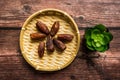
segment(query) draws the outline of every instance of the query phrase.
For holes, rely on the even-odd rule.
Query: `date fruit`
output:
[[[53,40],[50,35],[48,35],[46,43],[46,47],[49,52],[53,52],[54,50]]]
[[[40,42],[38,48],[38,54],[41,59],[44,55],[45,45],[45,43],[44,42]]]
[[[55,38],[53,40],[54,45],[56,45],[56,47],[62,51],[64,51],[66,49],[66,45],[62,42],[59,40]]]
[[[59,28],[59,21],[55,21],[53,25],[52,26],[50,33],[51,36],[53,36],[58,32]]]
[[[30,34],[31,39],[35,40],[42,39],[46,37],[46,35],[41,33],[34,33]]]
[[[68,41],[72,41],[72,40],[74,36],[70,34],[58,34],[58,37],[57,38],[62,41],[64,42]]]
[[[47,34],[49,34],[49,30],[47,26],[43,23],[40,21],[39,20],[36,24],[37,27],[40,32]]]

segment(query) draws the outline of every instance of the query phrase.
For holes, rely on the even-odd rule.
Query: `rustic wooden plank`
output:
[[[84,59],[76,58],[72,64],[66,68],[60,71],[56,72],[49,72],[51,73],[37,71],[35,70],[26,63],[22,56],[3,56],[1,57],[0,58],[0,78],[3,80],[10,78],[13,80],[16,79],[25,79],[29,80],[36,79],[49,80],[53,80],[55,76],[56,78],[56,80],[61,80],[63,76],[65,80],[71,80],[71,78],[75,78],[75,80],[83,79],[84,80],[93,79],[91,80],[96,80],[96,78],[101,80],[102,79],[115,79],[115,78],[119,79],[120,73],[119,74],[120,69],[120,67],[119,69],[120,63],[119,65],[120,62],[116,64],[112,63],[107,63],[107,66],[103,63],[107,61],[105,60],[103,61],[104,60],[99,59],[97,60],[93,60],[93,62],[89,62],[89,64],[86,59]],[[112,60],[116,60],[114,59],[108,59],[109,61],[110,62]],[[102,62],[101,64],[101,60]],[[94,66],[93,64],[94,62]],[[116,70],[117,68],[117,72]]]
[[[29,0],[16,0],[14,1],[10,0],[4,1],[6,0],[1,0],[0,3],[0,28],[1,26],[8,27],[14,27],[12,26],[18,27],[16,26],[21,27],[27,17],[31,15],[33,13],[39,10],[46,8],[54,8],[63,10],[70,14],[75,20],[79,26],[80,27],[92,26],[96,24],[101,23],[105,24],[106,26],[115,27],[119,27],[120,23],[120,5],[120,0],[101,0],[98,1],[94,0],[61,0],[58,1],[54,0],[48,0],[50,1],[42,0],[33,0],[35,1]]]
[[[0,30],[0,56],[5,55],[18,55],[19,54],[18,51],[20,52],[19,47],[19,36],[20,30]]]
[[[14,79],[16,78],[20,79],[22,78],[29,79],[31,80],[32,78],[39,79],[48,80],[53,80],[55,76],[57,80],[60,80],[61,78],[61,76],[59,76],[57,75],[62,75],[62,77],[64,77],[65,80],[70,80],[70,77],[73,76],[79,75],[85,73],[84,74],[88,75],[92,75],[87,73],[89,72],[86,70],[85,72],[84,64],[81,65],[81,68],[83,69],[78,70],[80,69],[76,70],[75,67],[76,69],[75,65],[77,64],[73,64],[73,69],[72,66],[67,68],[67,69],[62,70],[64,71],[55,72],[51,72],[51,74],[45,73],[42,72],[42,73],[38,71],[36,71],[32,68],[25,62],[21,56],[12,56],[8,57],[0,57],[0,61],[1,63],[0,68],[1,66],[0,73],[1,74],[0,77],[5,76],[7,77],[7,79],[10,77]],[[71,69],[75,71],[76,72],[69,72]],[[82,63],[86,61],[84,61],[79,61],[79,63]],[[87,78],[83,76],[83,79]],[[43,75],[45,78],[43,79]],[[96,75],[98,74],[93,73]],[[24,77],[24,78],[22,77],[23,75]],[[7,66],[9,67],[4,67]],[[82,71],[83,73],[81,73]],[[2,79],[4,79],[3,77]],[[14,76],[15,75],[17,76]]]

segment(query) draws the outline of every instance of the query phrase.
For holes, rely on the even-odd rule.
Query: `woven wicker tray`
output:
[[[54,9],[46,9],[39,11],[33,14],[27,19],[23,25],[22,30],[21,28],[20,39],[20,46],[22,54],[26,61],[33,67],[37,70],[44,71],[55,71],[60,70],[64,68],[70,64],[74,59],[77,54],[77,53],[79,49],[80,40],[80,36],[78,28],[76,24],[72,18],[66,13],[60,10]],[[67,47],[65,51],[61,52],[60,52],[56,50],[51,54],[50,54],[45,50],[43,58],[39,58],[38,53],[38,49],[39,41],[32,41],[30,38],[30,34],[39,31],[36,28],[36,22],[39,21],[40,21],[44,23],[48,26],[49,29],[51,29],[52,25],[55,21],[59,21],[60,23],[60,28],[57,34],[68,33],[74,35],[74,37],[72,41],[66,44]],[[46,39],[45,39],[42,41],[46,41]]]

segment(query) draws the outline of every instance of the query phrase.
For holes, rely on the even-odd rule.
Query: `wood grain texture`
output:
[[[120,0],[101,0],[68,0],[58,0],[60,1],[52,0],[48,0],[50,1],[44,0],[24,0],[26,1],[20,0],[14,0],[16,1],[8,0],[1,0],[0,3],[0,26],[10,27],[17,26],[21,27],[24,22],[26,19],[28,17],[33,13],[42,9],[49,8],[53,8],[60,9],[67,12],[68,13],[73,17],[80,27],[92,26],[96,24],[101,23],[105,24],[107,26],[114,27],[112,26],[116,27],[120,25]]]
[[[120,34],[119,36],[120,30],[120,0],[13,0],[1,0],[0,3],[0,80],[120,80]],[[28,16],[37,11],[46,8],[53,8],[60,9],[67,12],[69,14],[73,17],[77,24],[78,24],[81,36],[81,46],[79,51],[75,59],[71,65],[64,69],[56,72],[43,72],[34,70],[24,59],[21,52],[20,53],[19,42],[19,38],[20,32],[22,25]],[[95,57],[90,55],[90,56],[86,55],[84,50],[83,47],[83,38],[84,32],[87,27],[90,27],[100,23],[105,24],[113,35],[114,37],[110,44],[110,49],[104,53],[107,53],[105,54],[101,54],[100,58],[95,58],[96,56]]]

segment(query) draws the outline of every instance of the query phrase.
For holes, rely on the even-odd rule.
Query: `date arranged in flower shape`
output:
[[[65,44],[64,43],[64,42],[68,42],[73,41],[71,40],[75,37],[73,35],[69,34],[58,34],[56,39],[55,37],[54,39],[54,37],[57,33],[59,30],[60,25],[59,21],[55,21],[52,26],[51,30],[49,31],[48,27],[43,22],[39,21],[37,21],[36,26],[36,28],[42,33],[34,33],[30,34],[30,38],[33,40],[41,40],[45,38],[46,37],[47,37],[46,44],[45,43],[40,41],[38,48],[38,54],[41,59],[44,55],[45,46],[47,50],[49,52],[54,52],[55,48],[54,45],[61,51],[63,51],[67,48]]]

